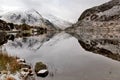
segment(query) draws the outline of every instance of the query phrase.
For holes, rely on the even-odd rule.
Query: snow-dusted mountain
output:
[[[19,10],[11,11],[7,12],[3,14],[0,14],[0,19],[4,20],[4,21],[16,24],[21,24],[25,23],[32,26],[39,26],[53,28],[60,29],[58,28],[65,29],[67,27],[71,26],[72,24],[71,23],[58,18],[52,15],[48,14],[42,14],[42,15],[37,11],[33,9],[29,10],[22,10],[24,11],[21,10],[17,11]]]
[[[40,26],[43,21],[44,20],[40,14],[35,11],[31,10],[32,11],[16,11],[8,12],[2,15],[1,19],[5,21],[14,23],[15,24],[20,24],[24,23],[34,26]]]
[[[73,26],[70,28],[73,28],[78,27],[76,28],[83,26],[87,27],[86,26],[93,28],[95,25],[99,28],[101,24],[101,26],[105,26],[111,24],[113,24],[116,28],[117,26],[116,25],[120,24],[119,22],[120,20],[120,0],[112,0],[108,2],[101,5],[90,8],[84,11],[80,16],[77,23]],[[106,22],[105,24],[107,25],[104,25],[103,23]]]
[[[42,16],[49,20],[51,22],[58,27],[62,29],[64,29],[71,26],[72,24],[72,23],[64,20],[55,16],[51,14],[42,14]]]
[[[27,10],[23,11],[19,10],[21,11],[13,11],[7,12],[3,14],[2,13],[0,19],[5,21],[8,22],[16,24],[21,24],[25,23],[32,26],[36,26],[46,28],[49,30],[53,30],[58,29],[55,25],[48,20],[42,17],[40,13],[35,10]]]

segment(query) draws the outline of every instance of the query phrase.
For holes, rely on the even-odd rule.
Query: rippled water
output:
[[[57,33],[53,33],[49,32],[48,33],[40,35],[34,35],[27,37],[15,38],[15,40],[13,41],[8,41],[3,47],[3,49],[13,56],[17,56],[24,59],[30,64],[34,66],[36,62],[42,61],[43,62],[48,65],[49,75],[43,80],[119,80],[120,78],[119,73],[120,75],[120,64],[118,61],[112,60],[112,58],[105,57],[99,54],[100,53],[96,54],[93,53],[98,53],[93,50],[87,50],[81,44],[80,39],[84,42],[84,40],[80,38],[78,38],[75,36],[71,36],[71,35],[64,32]],[[87,37],[89,35],[84,35],[82,34],[81,36]],[[110,50],[106,46],[104,50]],[[35,80],[39,80],[42,78],[37,77],[37,79]],[[109,46],[110,48],[110,45],[106,45]],[[93,44],[92,47],[94,47]],[[85,43],[84,45],[86,45]],[[95,49],[97,49],[96,47]],[[88,46],[89,48],[89,45]],[[103,52],[104,54],[104,51]]]

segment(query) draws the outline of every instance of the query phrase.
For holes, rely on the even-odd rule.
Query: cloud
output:
[[[108,0],[8,0],[10,1],[6,0],[0,0],[1,3],[0,8],[1,8],[7,11],[12,10],[23,9],[21,10],[26,9],[35,9],[41,13],[46,13],[46,14],[50,13],[51,14],[61,18],[67,20],[67,21],[76,22],[82,12],[86,9],[94,6],[99,5],[105,2],[110,1]]]
[[[8,10],[12,9],[11,10],[18,8],[22,6],[24,7],[23,3],[19,0],[9,0],[11,1],[5,0],[0,0],[1,3],[0,6],[2,9]]]

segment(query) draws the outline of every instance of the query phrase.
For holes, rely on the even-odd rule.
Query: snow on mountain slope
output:
[[[22,11],[22,10],[17,11],[17,10],[4,13],[6,14],[1,14],[1,15],[0,19],[4,20],[4,21],[16,24],[24,24],[24,23],[32,26],[36,26],[46,28],[49,30],[53,30],[60,29],[58,28],[52,23],[48,20],[42,17],[40,13],[35,10],[31,9],[33,10],[26,10]]]
[[[20,11],[14,11],[6,13],[2,15],[1,19],[7,21],[7,22],[11,22],[16,24],[20,24],[25,23],[33,26],[37,26],[41,25],[42,21],[44,20],[41,15],[40,16],[37,12],[36,14],[36,11],[31,11],[33,10],[29,11],[22,11],[24,12]]]
[[[66,21],[54,16],[54,15],[49,14],[51,13],[42,13],[35,11],[37,10],[31,9],[27,9],[29,10],[20,10],[10,11],[5,13],[1,13],[0,16],[1,16],[0,19],[2,19],[2,20],[16,24],[21,24],[25,23],[32,26],[41,26],[42,25],[43,26],[48,25],[46,26],[50,25],[52,25],[48,27],[52,28],[53,27],[59,29],[57,28],[66,29],[64,28],[68,27],[72,25],[72,23]]]
[[[69,22],[59,18],[53,15],[49,14],[42,14],[44,18],[48,19],[48,20],[58,27],[62,29],[64,29],[71,26],[73,24]]]

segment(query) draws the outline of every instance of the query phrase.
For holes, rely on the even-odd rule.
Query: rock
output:
[[[11,30],[15,28],[13,23],[8,23],[10,31]]]
[[[33,74],[34,76],[33,70],[32,70],[30,65],[28,65],[24,59],[21,59],[17,57],[12,58],[14,59],[14,63],[9,64],[11,65],[7,64],[6,67],[6,69],[1,71],[0,72],[0,80],[35,80]],[[14,68],[13,64],[16,65],[14,70],[11,68]],[[10,57],[11,62],[12,62],[11,58],[13,57]],[[8,60],[9,62],[9,58],[7,58]],[[4,58],[6,58],[5,56]]]
[[[48,74],[49,73],[47,69],[47,66],[41,62],[37,62],[35,66],[35,72],[37,76],[42,77],[46,77]]]
[[[22,68],[26,68],[31,69],[31,66],[26,63],[25,59],[17,59],[18,65],[19,63],[19,68],[21,69]]]
[[[5,79],[8,80],[16,80],[14,77],[10,76],[9,76]]]
[[[15,37],[14,35],[10,34],[6,36],[9,37],[6,39],[14,41]]]
[[[25,63],[26,62],[25,59],[17,59],[17,62],[21,62]]]
[[[31,66],[25,63],[23,64],[24,63],[20,64],[20,68],[27,68],[31,69]]]
[[[14,29],[14,24],[12,23],[8,23],[2,20],[0,20],[0,30],[2,30],[9,31]]]
[[[21,77],[25,79],[29,77],[34,75],[33,71],[31,69],[27,68],[21,68],[20,75]]]
[[[6,74],[3,74],[0,78],[0,80],[16,80],[14,77]]]
[[[90,8],[84,11],[80,16],[77,23],[73,25],[69,28],[66,29],[66,31],[71,30],[79,30],[78,28],[84,27],[88,28],[87,27],[95,28],[93,27],[108,27],[112,26],[108,24],[113,23],[113,26],[116,27],[119,25],[120,25],[120,7],[119,3],[120,5],[120,0],[112,0],[108,2],[101,5]],[[95,25],[96,24],[98,25]]]
[[[37,76],[43,77],[43,78],[47,76],[49,72],[48,71],[47,69],[43,69],[37,72]]]
[[[20,73],[22,77],[27,77],[29,73],[29,69],[27,68],[21,68],[21,69]]]
[[[97,15],[98,16],[96,20],[95,16],[94,17],[95,19],[90,19],[92,22],[93,20],[100,21],[100,17],[103,16],[109,19],[105,19],[107,20],[113,20],[113,18],[109,18],[116,15],[117,16],[119,16],[120,14],[119,13],[120,9],[120,5],[118,4],[120,4],[120,0],[112,0],[99,6],[96,6],[92,8],[85,10],[82,14],[78,20],[78,21],[85,20],[87,18],[89,18],[94,15]]]
[[[8,71],[4,70],[2,71],[0,71],[1,74],[8,74]]]
[[[38,71],[43,69],[47,69],[47,66],[41,62],[37,62],[35,66],[35,72],[39,72]]]
[[[35,75],[34,74],[32,70],[30,68],[29,70],[29,74],[27,75],[31,76]]]
[[[8,39],[6,38],[7,34],[4,32],[0,32],[0,45],[2,45],[6,43],[7,43]]]

